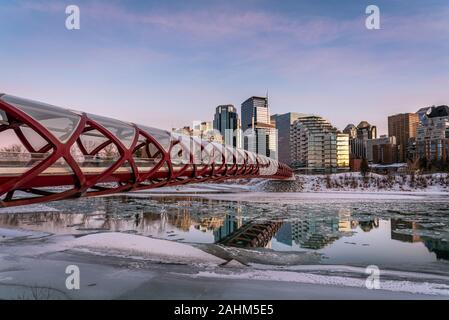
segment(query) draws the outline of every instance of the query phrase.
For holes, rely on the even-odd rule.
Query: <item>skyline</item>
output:
[[[264,96],[269,91],[271,114],[292,112],[317,114],[324,117],[341,130],[349,123],[357,124],[364,119],[379,128],[379,135],[387,133],[387,117],[396,113],[415,112],[421,107],[448,104],[449,30],[449,4],[445,0],[421,1],[340,1],[338,5],[329,1],[313,4],[302,1],[248,1],[243,2],[193,1],[189,2],[125,1],[14,1],[0,5],[0,35],[7,50],[0,51],[3,78],[0,84],[0,91],[57,105],[167,129],[183,126],[195,120],[212,121],[216,106],[230,103],[240,109],[241,103],[251,96]],[[81,29],[69,31],[65,27],[65,7],[70,4],[79,5],[81,12]],[[377,4],[381,11],[381,30],[366,30],[364,23],[368,4]]]

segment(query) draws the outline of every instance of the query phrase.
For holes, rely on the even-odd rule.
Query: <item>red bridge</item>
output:
[[[287,166],[277,161],[261,155],[193,137],[172,134],[167,131],[57,107],[0,93],[0,206],[14,206],[87,196],[95,196],[182,184],[245,178],[259,178],[286,179],[292,177],[292,170]]]

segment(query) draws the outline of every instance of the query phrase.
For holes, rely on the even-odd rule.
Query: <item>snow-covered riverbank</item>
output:
[[[330,197],[336,193],[344,193],[361,194],[368,196],[371,194],[380,195],[416,195],[420,196],[429,195],[449,195],[449,174],[445,173],[441,173],[422,175],[382,175],[370,173],[364,177],[359,173],[341,173],[337,174],[317,175],[296,175],[294,179],[290,180],[243,179],[239,180],[231,180],[221,183],[205,183],[191,184],[183,186],[167,187],[145,190],[134,193],[138,194],[224,194],[231,193],[236,194],[249,192],[284,193],[307,193],[321,193],[321,197],[328,197],[322,193],[330,193]]]
[[[337,192],[341,191],[362,192],[374,193],[391,192],[411,192],[430,193],[449,193],[449,175],[445,173],[422,175],[382,175],[370,173],[364,177],[359,173],[338,173],[340,174],[320,175],[296,175],[294,181],[277,181],[273,180],[261,181],[253,186],[256,191],[273,192],[319,192],[326,191]]]
[[[194,298],[211,299],[250,298],[264,299],[330,298],[365,299],[396,298],[400,299],[429,298],[449,298],[449,277],[442,275],[431,276],[427,274],[383,271],[380,290],[370,290],[365,287],[366,275],[363,268],[346,268],[342,266],[316,266],[312,265],[283,268],[275,266],[255,264],[245,265],[233,260],[227,263],[225,259],[213,255],[191,245],[121,233],[100,233],[72,239],[50,236],[45,239],[29,239],[25,241],[20,233],[20,238],[8,240],[9,246],[0,243],[2,250],[0,257],[0,298],[69,298],[73,299],[106,298],[143,298],[164,299],[171,298],[190,299]],[[65,288],[65,267],[75,264],[80,267],[81,290],[70,291]]]

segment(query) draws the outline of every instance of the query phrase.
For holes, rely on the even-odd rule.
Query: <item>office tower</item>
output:
[[[346,126],[346,127],[343,131],[343,133],[348,134],[350,140],[351,139],[355,139],[357,136],[357,128],[354,124],[350,124]]]
[[[248,129],[252,127],[257,124],[271,124],[270,120],[268,102],[268,98],[264,97],[259,97],[253,96],[242,103],[241,108],[241,125],[244,132]]]
[[[291,162],[290,145],[290,128],[294,121],[303,116],[306,115],[302,114],[290,112],[280,115],[276,114],[271,117],[271,124],[275,126],[277,130],[278,134],[278,157],[279,161],[291,166],[292,160]]]
[[[449,106],[439,106],[437,107],[432,107],[429,113],[427,113],[425,121],[421,122],[417,129],[416,144],[417,153],[420,158],[425,158],[430,161],[447,161],[449,158]]]
[[[231,146],[239,148],[241,147],[240,139],[241,140],[239,121],[238,116],[237,109],[232,105],[221,105],[217,107],[214,118],[213,127],[215,130],[219,131],[224,138],[224,143]]]
[[[416,113],[418,115],[419,119],[419,123],[426,124],[428,119],[428,115],[430,114],[432,110],[435,106],[430,106],[428,107],[424,107],[419,109]]]
[[[384,135],[379,138],[368,140],[367,147],[368,152],[367,155],[367,160],[376,164],[392,164],[398,162],[398,149],[396,141],[396,137],[389,137]]]
[[[367,141],[371,139],[377,139],[377,127],[370,124],[366,121],[361,121],[358,126],[350,124],[342,131],[349,135],[351,157],[361,159],[367,159],[369,151],[367,149]]]
[[[264,155],[273,159],[277,160],[278,158],[277,149],[278,151],[278,136],[276,128],[274,126],[267,124],[262,124],[258,123],[254,128],[247,129],[243,134],[243,146],[245,150]]]
[[[347,134],[339,134],[337,130],[326,120],[318,116],[304,116],[296,120],[291,126],[290,135],[292,167],[298,171],[302,171],[306,173],[333,172],[337,172],[339,166],[339,162],[346,165],[346,158],[349,152],[349,147],[345,148],[345,144],[350,139]],[[338,149],[337,146],[337,137],[339,137],[338,142]]]
[[[366,121],[361,121],[357,127],[357,138],[366,140],[371,139],[376,139],[377,137],[377,127],[370,124]]]
[[[415,113],[406,113],[402,114],[399,114],[388,117],[388,134],[390,137],[395,136],[397,140],[398,150],[399,150],[398,159],[399,162],[404,162],[408,161],[407,156],[408,143],[410,138],[415,138],[417,133],[417,129],[419,122],[419,115]]]
[[[241,110],[241,125],[243,133],[243,145],[244,149],[250,151],[264,155],[274,159],[278,159],[278,135],[275,126],[271,124],[268,103],[268,98],[253,96],[242,103]]]

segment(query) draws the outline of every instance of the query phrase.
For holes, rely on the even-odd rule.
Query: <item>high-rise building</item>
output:
[[[357,127],[353,124],[349,124],[342,132],[349,135],[349,139],[352,158],[364,159],[368,159],[367,141],[371,139],[377,139],[377,127],[370,124],[366,121],[361,121]]]
[[[230,104],[231,105],[221,105],[217,107],[214,118],[213,127],[215,130],[219,131],[224,138],[224,144],[230,145],[234,147],[241,148],[241,144],[240,123],[238,116],[237,110],[234,106]]]
[[[353,139],[357,138],[357,128],[354,124],[350,124],[346,126],[347,127],[343,130],[343,134],[344,133],[349,135],[349,139]]]
[[[340,170],[349,170],[350,164],[350,154],[349,135],[344,133],[343,133],[338,132],[336,136],[336,141],[337,163],[337,168]]]
[[[346,169],[346,164],[349,164],[349,147],[347,143],[350,137],[346,134],[339,134],[337,130],[326,120],[318,116],[305,116],[299,118],[291,125],[290,136],[290,143],[292,166],[294,169],[308,173],[331,172],[338,172],[339,164],[345,166],[340,169]]]
[[[408,143],[410,138],[415,138],[417,133],[417,129],[419,122],[419,115],[415,113],[406,113],[402,114],[398,114],[388,117],[388,135],[391,137],[395,136],[397,141],[398,149],[398,162],[405,162],[408,160],[407,157]]]
[[[268,97],[259,97],[253,96],[242,103],[241,108],[241,124],[243,132],[250,128],[259,123],[264,124],[271,124],[270,120],[268,102]]]
[[[430,111],[426,115],[426,120],[421,122],[417,130],[416,143],[416,149],[418,157],[422,158],[426,158],[430,161],[447,161],[449,158],[449,106],[439,106],[437,107],[432,107]]]
[[[276,128],[271,123],[269,112],[268,101],[268,97],[259,97],[253,96],[242,103],[241,110],[241,125],[243,133],[243,137],[242,137],[244,149],[250,151],[264,155],[277,160],[278,154],[278,137]]]
[[[244,149],[256,153],[261,154],[276,160],[278,159],[278,136],[276,128],[270,124],[263,124],[259,123],[253,128],[246,130],[243,134],[243,145]]]
[[[419,123],[424,124],[424,126],[427,122],[428,117],[427,117],[435,106],[430,106],[428,107],[424,107],[419,109],[416,113],[418,115],[419,119]]]
[[[291,112],[279,115],[277,114],[271,116],[271,124],[275,126],[277,130],[278,134],[278,160],[288,165],[292,163],[290,151],[290,128],[294,121],[301,117],[307,115],[296,113]]]
[[[361,121],[357,127],[357,138],[366,140],[371,139],[376,139],[377,137],[377,127],[370,124],[366,121]]]
[[[396,137],[389,137],[384,135],[377,139],[368,140],[367,147],[367,160],[376,164],[386,164],[384,165],[396,163],[398,159],[398,150],[396,141]]]

